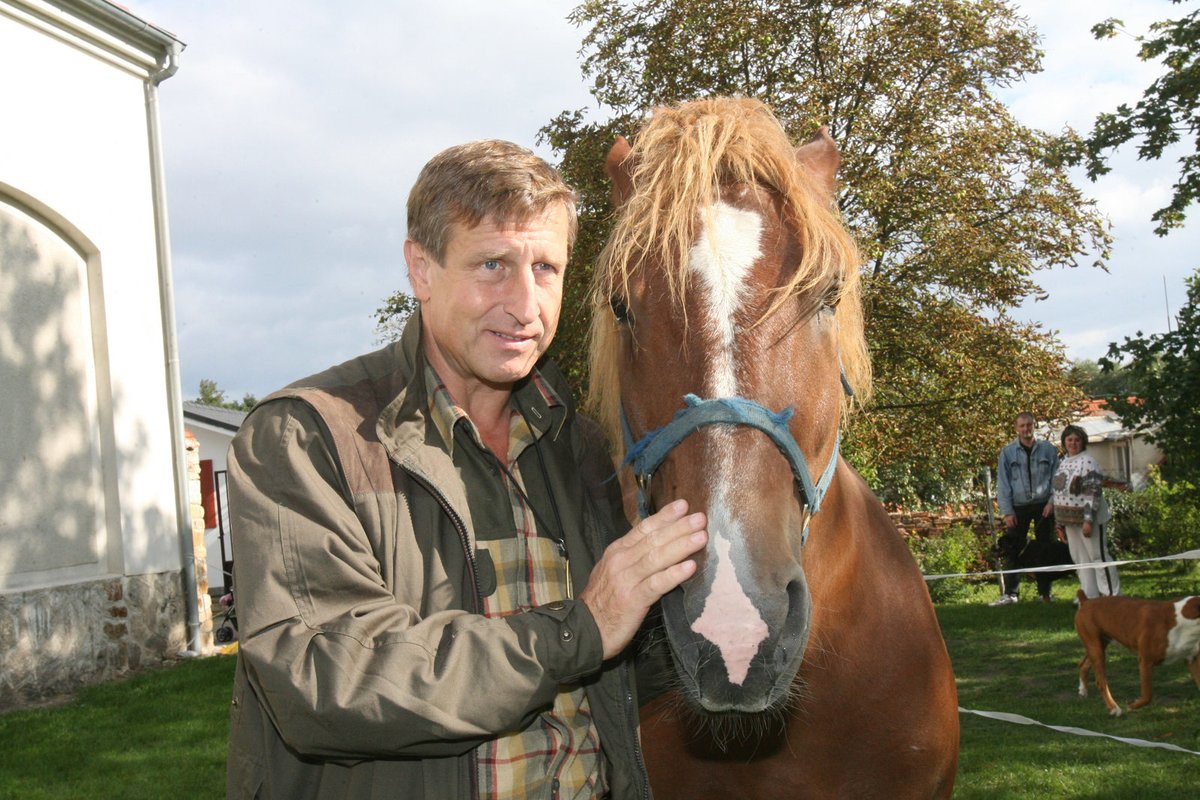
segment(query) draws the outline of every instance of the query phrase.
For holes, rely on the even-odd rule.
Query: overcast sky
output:
[[[443,0],[433,3],[360,0],[345,4],[308,0],[132,0],[130,10],[185,41],[179,72],[160,87],[184,398],[196,397],[200,378],[214,379],[232,400],[250,392],[260,397],[289,382],[376,347],[372,312],[396,289],[407,288],[402,252],[405,197],[426,159],[449,145],[484,137],[508,138],[554,158],[534,141],[539,128],[564,109],[596,108],[579,71],[580,32],[564,18],[573,4],[551,0]],[[1029,304],[1016,314],[1058,332],[1072,358],[1098,358],[1112,341],[1142,331],[1162,332],[1185,297],[1183,280],[1195,267],[1200,222],[1160,239],[1152,234],[1149,215],[1167,202],[1175,169],[1171,162],[1146,164],[1125,153],[1112,174],[1096,184],[1078,181],[1112,221],[1115,244],[1108,274],[1091,268],[1037,274],[1049,299]],[[1157,70],[1137,61],[1132,37],[1094,42],[1089,27],[1110,16],[1122,17],[1130,31],[1143,33],[1151,21],[1189,12],[1164,0],[1027,0],[1021,4],[1043,37],[1045,71],[1002,94],[1022,122],[1055,132],[1068,124],[1086,132],[1098,112],[1136,101]]]

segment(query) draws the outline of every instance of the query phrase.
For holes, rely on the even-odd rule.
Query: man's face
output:
[[[415,297],[422,303],[426,355],[457,401],[467,403],[472,392],[482,387],[509,391],[513,383],[527,375],[552,341],[559,319],[564,274],[568,258],[568,210],[557,203],[520,225],[486,218],[473,228],[452,225],[441,264],[414,241],[406,241],[404,249]]]
[[[1034,420],[1029,417],[1019,417],[1015,423],[1015,430],[1018,437],[1022,443],[1029,444],[1034,440]]]

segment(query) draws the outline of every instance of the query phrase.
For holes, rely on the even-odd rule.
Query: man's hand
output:
[[[627,534],[610,545],[591,573],[587,584],[579,596],[592,613],[601,634],[604,658],[608,659],[620,653],[630,642],[653,603],[694,574],[697,564],[688,558],[704,547],[707,541],[706,518],[703,513],[687,514],[687,502],[678,499],[639,523]]]
[[[1054,507],[1052,502],[1048,502],[1044,508],[1042,514],[1044,518],[1050,517],[1053,513]]]
[[[1010,529],[1016,526],[1016,518],[1014,514],[1004,515],[1003,519],[1006,529]]]
[[[1082,536],[1090,538],[1093,531],[1093,527],[1092,522],[1088,521],[1082,522]]]

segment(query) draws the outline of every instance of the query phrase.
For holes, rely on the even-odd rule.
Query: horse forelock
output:
[[[589,406],[607,430],[616,447],[620,449],[618,357],[620,332],[609,308],[613,296],[628,298],[632,280],[663,282],[668,296],[682,312],[689,279],[689,253],[713,209],[734,186],[759,185],[779,198],[786,224],[801,245],[802,258],[786,284],[776,288],[763,318],[771,315],[790,298],[819,286],[839,286],[838,333],[842,366],[857,397],[864,400],[870,385],[870,364],[863,334],[858,250],[834,209],[831,200],[799,164],[794,148],[783,128],[764,104],[747,98],[713,98],[656,110],[637,135],[631,152],[633,193],[620,210],[614,229],[596,265],[591,299],[593,315],[590,351]]]

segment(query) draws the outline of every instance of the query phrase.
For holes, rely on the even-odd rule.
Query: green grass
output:
[[[939,605],[937,611],[955,668],[961,708],[1019,714],[1049,725],[1075,727],[1109,735],[1167,743],[1200,753],[1200,693],[1183,664],[1158,667],[1154,674],[1154,700],[1150,706],[1112,718],[1092,683],[1087,699],[1078,697],[1078,663],[1083,651],[1073,627],[1075,581],[1066,579],[1055,582],[1054,604],[1037,603],[1032,585],[1023,586],[1022,603],[992,609],[985,604],[999,594],[994,583],[977,588],[965,602]],[[1016,797],[1170,799],[1200,796],[1200,756],[1132,746],[1106,739],[1071,735],[1036,726],[1020,725],[963,714],[960,759],[955,798],[999,798]],[[1122,570],[1122,592],[1130,596],[1168,598],[1200,592],[1200,574],[1194,569],[1139,564]],[[1140,694],[1136,657],[1116,643],[1108,648],[1109,680],[1114,697],[1124,708]]]
[[[224,776],[233,657],[215,657],[149,671],[125,681],[88,689],[66,705],[0,714],[0,800],[204,800],[224,797]],[[1152,705],[1113,719],[1094,689],[1086,699],[1077,696],[1077,664],[1082,652],[1073,628],[1075,581],[1067,578],[1056,583],[1054,604],[1025,601],[1035,593],[1026,585],[1021,604],[991,609],[985,604],[998,593],[994,583],[972,587],[961,602],[939,605],[938,612],[957,675],[960,704],[963,708],[1014,713],[1052,725],[1069,726],[1123,737],[1166,742],[1200,753],[1200,693],[1181,663],[1156,669]],[[1200,796],[1200,756],[1130,746],[1102,738],[1073,736],[1036,726],[1017,725],[964,714],[956,798],[1079,798],[1151,800]],[[1194,566],[1181,573],[1176,566],[1143,565],[1122,570],[1123,593],[1135,596],[1164,598],[1200,592],[1200,573]],[[1137,664],[1134,656],[1116,644],[1108,650],[1113,694],[1124,707],[1138,694]]]
[[[143,672],[127,680],[86,689],[67,705],[14,712],[0,716],[0,797],[4,800],[199,800],[223,798],[228,729],[228,712],[235,658],[224,656],[180,662],[172,667]]]

